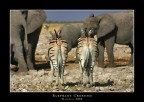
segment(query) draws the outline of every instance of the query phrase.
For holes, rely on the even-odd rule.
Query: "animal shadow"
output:
[[[106,68],[115,68],[120,67],[127,66],[127,64],[116,64],[115,67],[109,67],[109,65],[107,64],[103,67]]]
[[[116,67],[128,66],[127,65],[127,64],[117,64]]]
[[[40,64],[36,64],[35,69],[37,70],[46,69],[50,69],[50,64],[48,63],[38,63]]]
[[[73,82],[75,83],[71,82],[68,82],[62,86],[72,86],[70,87],[80,84],[77,82]]]
[[[95,87],[98,86],[112,86],[114,83],[114,81],[112,81],[108,80],[106,83],[102,83],[102,84],[98,82],[95,82]]]
[[[67,63],[76,63],[76,61],[74,60],[71,60],[67,61]]]

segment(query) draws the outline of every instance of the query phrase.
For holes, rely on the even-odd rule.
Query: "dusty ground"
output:
[[[65,85],[58,88],[54,86],[49,85],[50,81],[49,73],[50,71],[50,66],[48,62],[47,64],[47,57],[48,39],[48,35],[42,34],[41,34],[37,48],[36,53],[36,60],[37,66],[35,67],[39,70],[30,71],[27,73],[17,73],[11,72],[10,75],[10,91],[13,92],[49,92],[62,91],[71,92],[75,91],[76,92],[81,92],[79,91],[86,92],[134,92],[134,67],[125,66],[128,61],[130,56],[130,48],[126,46],[122,45],[118,45],[116,44],[114,48],[115,61],[117,66],[116,68],[100,68],[96,66],[94,68],[94,72],[93,76],[94,78],[95,86],[91,87],[85,87],[78,84],[80,75],[79,67],[78,63],[75,63],[74,60],[75,53],[75,49],[72,49],[69,53],[69,54],[65,68],[64,77],[65,81]],[[107,56],[105,52],[105,64],[107,64]],[[54,82],[55,84],[55,79]]]

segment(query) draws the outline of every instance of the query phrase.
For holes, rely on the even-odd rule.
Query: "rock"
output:
[[[66,86],[65,89],[68,89],[69,87],[70,86]]]
[[[132,74],[131,75],[127,75],[126,79],[133,79],[134,77]]]
[[[133,90],[132,90],[128,88],[127,87],[126,92],[133,92]]]
[[[86,87],[90,88],[92,86],[89,84],[87,84]]]
[[[33,76],[37,76],[37,70],[30,70],[29,69],[28,74]]]
[[[53,86],[53,89],[58,89],[58,86]]]
[[[75,89],[78,91],[79,91],[83,90],[80,88]]]
[[[19,81],[25,80],[24,79],[24,78],[20,78]]]
[[[32,76],[30,75],[25,75],[25,79],[32,79]]]
[[[109,88],[110,91],[114,91],[114,88],[113,87],[109,87]]]
[[[47,62],[47,58],[46,55],[42,55],[41,58],[42,56],[42,60]]]
[[[43,76],[44,74],[44,69],[41,69],[43,70],[39,70],[37,73],[37,76]]]
[[[104,91],[104,87],[100,87],[100,89],[99,87],[100,91]]]
[[[68,71],[64,71],[64,76],[70,75],[69,74],[69,72]]]
[[[100,91],[100,88],[99,87],[95,87],[95,91]]]
[[[26,89],[22,89],[22,92],[27,92],[27,90]]]

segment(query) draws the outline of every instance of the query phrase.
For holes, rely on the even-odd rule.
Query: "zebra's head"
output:
[[[81,28],[81,34],[82,36],[94,38],[94,34],[95,36],[94,32],[94,28],[92,28],[88,30],[84,28]]]

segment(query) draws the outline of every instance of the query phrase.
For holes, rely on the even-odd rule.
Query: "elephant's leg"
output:
[[[10,48],[11,52],[10,54],[11,64],[14,57],[13,46],[13,45],[12,43],[11,46],[11,50]]]
[[[11,60],[10,69],[13,71],[18,71],[19,67],[18,69],[18,63],[16,59],[14,58],[17,57],[15,52],[14,54],[14,47],[15,46],[11,45],[11,55],[10,56]]]
[[[18,63],[17,60],[18,62],[17,58],[14,57],[17,57],[15,53],[13,51],[11,54],[11,60],[10,69],[13,71],[18,71],[19,67],[18,69]]]
[[[18,72],[24,72],[28,71],[27,65],[25,60],[23,50],[24,48],[21,40],[19,36],[16,36],[15,39],[15,48],[16,46],[15,52],[17,55],[18,60],[19,68]]]
[[[99,42],[98,45],[98,51],[99,49],[98,54],[99,52],[98,57],[98,67],[100,67],[104,68],[104,54],[105,46],[103,42]]]
[[[115,67],[114,60],[114,55],[113,50],[115,37],[113,37],[109,38],[109,39],[105,41],[105,45],[108,57],[109,63],[108,67]]]
[[[29,69],[29,70],[33,70],[34,68],[34,66],[31,59],[31,55],[30,50],[32,49],[29,48],[28,41],[24,40],[24,43],[25,51],[24,55],[26,59],[27,65]],[[28,50],[27,48],[28,45]],[[27,35],[26,34],[26,36],[27,36]]]
[[[11,64],[18,66],[18,60],[17,56],[16,49],[13,43],[11,46],[11,55],[10,56],[11,60]]]
[[[134,49],[133,51],[133,45],[131,43],[129,46],[131,49],[131,55],[130,59],[128,63],[129,66],[133,66],[133,55],[134,51],[133,53]]]
[[[68,51],[69,53],[72,48],[72,46],[70,42],[68,45]]]
[[[30,51],[29,50],[26,57],[27,61],[27,65],[29,69],[30,70],[34,70],[34,66],[31,59],[30,55]]]
[[[28,53],[30,57],[31,61],[33,65],[34,68],[33,58],[32,60],[33,56],[32,58],[32,45],[29,41],[28,45],[28,49],[29,49]],[[28,37],[29,37],[29,36],[28,35]],[[31,69],[31,68],[30,67],[30,69]]]
[[[35,67],[35,53],[37,45],[39,38],[40,33],[42,26],[40,27],[36,30],[33,32],[29,34],[28,35],[29,50],[32,62]]]

